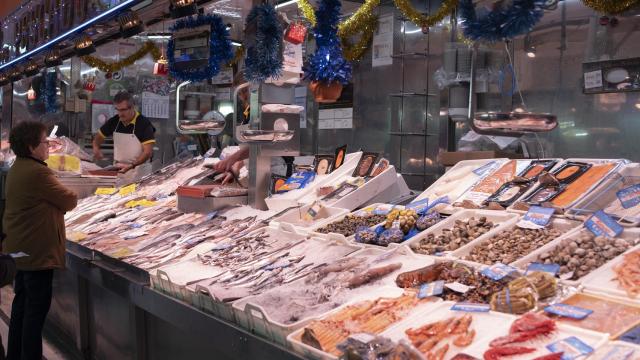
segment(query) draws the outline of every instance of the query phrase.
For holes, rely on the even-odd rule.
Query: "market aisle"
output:
[[[5,351],[7,347],[8,331],[8,325],[5,320],[8,320],[11,308],[11,303],[14,295],[12,287],[6,286],[0,290],[0,310],[3,314],[0,314],[1,319],[0,324],[0,334],[2,337],[2,341]],[[43,355],[46,360],[66,360],[71,358],[66,356],[57,348],[45,338],[43,345]]]

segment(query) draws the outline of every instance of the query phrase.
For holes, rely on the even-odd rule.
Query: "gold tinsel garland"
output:
[[[343,49],[343,54],[346,59],[350,61],[359,60],[363,56],[371,41],[378,24],[378,18],[372,14],[370,17],[363,19],[364,23],[360,39],[354,44],[351,43],[350,36],[340,35],[341,44]]]
[[[310,22],[312,26],[315,26],[317,21],[315,14],[314,8],[312,6],[308,1],[309,0],[299,0],[297,3],[298,8],[302,13],[305,18]]]
[[[142,47],[132,54],[122,60],[116,62],[110,63],[93,56],[82,56],[81,59],[88,65],[99,69],[104,72],[116,72],[126,67],[134,64],[138,60],[150,53],[155,62],[161,57],[161,51],[152,41],[147,41]]]
[[[338,34],[340,37],[345,36],[350,36],[355,34],[359,32],[363,32],[366,25],[370,25],[371,19],[375,17],[373,14],[373,10],[380,4],[380,0],[365,0],[364,4],[351,16],[347,19],[341,22],[338,26]]]
[[[396,6],[404,16],[418,26],[423,27],[429,27],[434,25],[443,19],[453,11],[457,7],[458,0],[444,0],[442,4],[434,14],[426,16],[414,8],[411,4],[410,0],[393,0]]]
[[[640,0],[581,0],[585,5],[599,12],[609,14],[616,14],[621,13],[629,9],[635,5],[640,4]]]
[[[338,35],[341,41],[344,55],[347,60],[353,61],[359,59],[368,47],[377,26],[377,17],[372,13],[378,5],[379,7],[380,0],[365,0],[364,4],[351,16],[338,25]],[[299,0],[297,4],[304,17],[310,22],[312,26],[316,25],[316,19],[313,7],[307,0]],[[361,37],[359,41],[354,44],[350,43],[350,38],[361,32]]]
[[[244,47],[242,46],[240,46],[236,48],[235,52],[234,57],[227,65],[229,67],[230,67],[239,63],[239,62],[244,56]]]

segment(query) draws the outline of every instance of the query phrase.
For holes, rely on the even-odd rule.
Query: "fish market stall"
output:
[[[253,0],[24,0],[11,14],[0,14],[0,136],[2,165],[11,164],[9,135],[16,124],[36,120],[47,126],[48,167],[79,196],[77,207],[65,214],[66,270],[55,272],[53,299],[46,326],[72,350],[75,359],[240,359],[539,360],[610,359],[640,360],[640,150],[637,139],[640,84],[639,0],[392,1],[308,0],[264,2]]]

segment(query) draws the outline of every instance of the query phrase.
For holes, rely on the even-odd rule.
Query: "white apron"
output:
[[[120,121],[119,121],[113,134],[114,150],[114,163],[118,163],[133,164],[138,157],[142,154],[143,145],[142,144],[135,135],[135,123],[134,126],[133,133],[129,134],[117,132]],[[146,163],[139,165],[125,173],[120,175],[123,182],[132,183],[144,176],[150,174],[152,170],[152,166],[150,162],[146,162]]]

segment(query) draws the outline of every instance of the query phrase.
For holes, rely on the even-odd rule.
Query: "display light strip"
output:
[[[7,63],[0,66],[0,71],[1,71],[22,60],[32,56],[41,51],[57,43],[76,32],[81,31],[87,28],[97,22],[120,10],[122,10],[140,1],[141,0],[125,0],[125,1],[84,23],[58,36],[46,43],[14,59]]]

